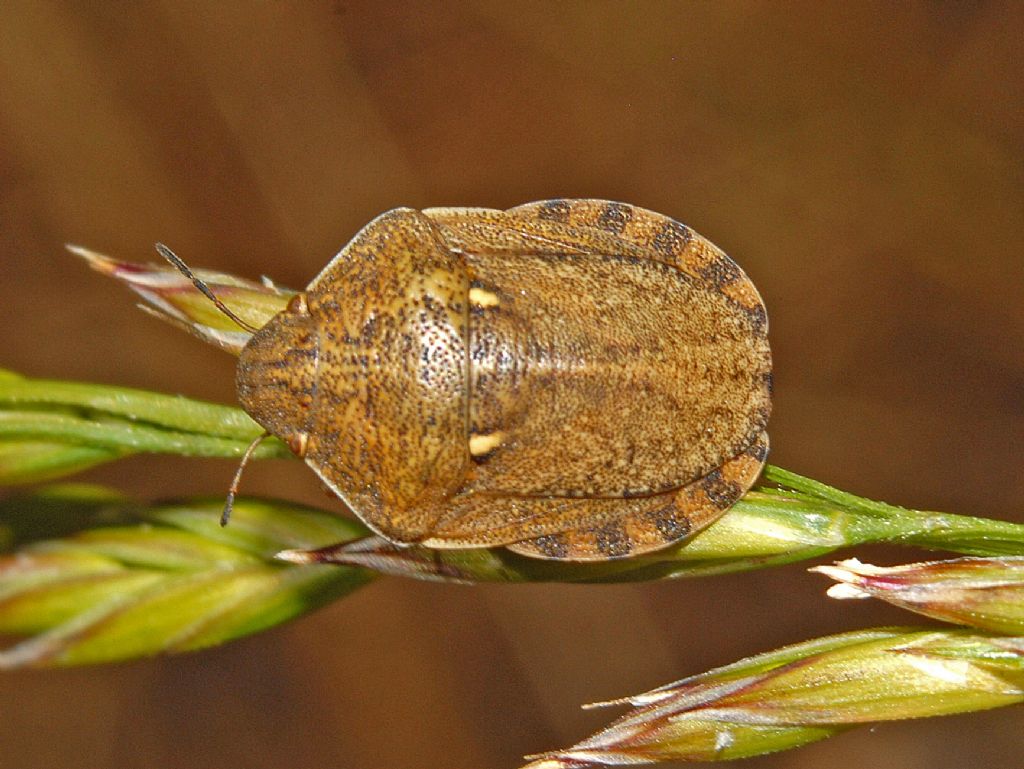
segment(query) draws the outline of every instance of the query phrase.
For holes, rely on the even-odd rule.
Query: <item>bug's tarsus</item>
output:
[[[205,296],[226,316],[250,333],[255,333],[260,330],[241,319],[224,304],[214,293],[204,281],[197,277],[181,258],[176,255],[172,250],[162,243],[156,243],[155,247],[159,254],[190,280],[197,289]]]
[[[241,478],[244,469],[251,457],[253,453],[263,440],[270,437],[270,433],[264,432],[250,443],[245,452],[238,467],[235,475],[229,489],[220,521],[222,527],[226,526],[229,522],[234,502],[238,492]]]

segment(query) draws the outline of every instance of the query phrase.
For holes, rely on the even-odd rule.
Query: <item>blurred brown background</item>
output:
[[[770,308],[778,397],[771,427],[774,462],[853,491],[910,505],[1021,520],[1024,432],[1024,88],[1024,6],[1014,3],[633,3],[113,2],[25,2],[5,2],[0,30],[0,364],[33,375],[129,384],[229,402],[233,399],[232,359],[138,313],[130,296],[62,251],[65,240],[138,261],[153,259],[152,242],[163,239],[192,263],[302,287],[363,223],[392,206],[472,205],[501,207],[552,196],[618,198],[678,217],[730,252],[756,281]],[[213,652],[104,668],[0,675],[0,767],[339,767],[350,769],[517,766],[520,754],[569,744],[609,720],[609,712],[581,712],[578,704],[639,691],[782,644],[844,629],[913,621],[892,609],[826,600],[824,580],[793,568],[704,581],[619,587],[496,586],[465,588],[385,580],[308,619]],[[1020,767],[1024,748],[1020,709],[863,729],[800,751],[749,761],[749,767]],[[234,463],[150,457],[95,471],[87,477],[146,495],[223,491]],[[245,490],[325,503],[313,475],[294,462],[254,465]],[[858,551],[862,557],[911,560],[908,553]]]

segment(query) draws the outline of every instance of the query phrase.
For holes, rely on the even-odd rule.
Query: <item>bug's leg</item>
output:
[[[657,498],[665,502],[655,508],[629,511],[620,517],[598,523],[511,544],[508,549],[519,554],[535,558],[580,561],[598,561],[638,555],[662,549],[695,533],[713,522],[741,498],[757,479],[767,457],[768,439],[766,432],[762,434],[742,453],[710,473],[676,492]]]

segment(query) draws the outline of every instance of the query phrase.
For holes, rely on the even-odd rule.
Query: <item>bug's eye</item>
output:
[[[298,293],[291,298],[286,306],[286,311],[290,313],[303,315],[308,314],[308,306],[306,301],[306,297],[304,293]]]

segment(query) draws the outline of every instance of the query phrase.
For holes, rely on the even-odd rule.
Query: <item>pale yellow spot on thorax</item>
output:
[[[469,440],[469,449],[472,456],[480,456],[486,454],[501,445],[505,437],[504,433],[500,431],[496,431],[485,435],[472,435]]]
[[[470,303],[485,308],[494,307],[499,305],[499,300],[497,295],[490,291],[476,287],[470,287],[468,295]]]

